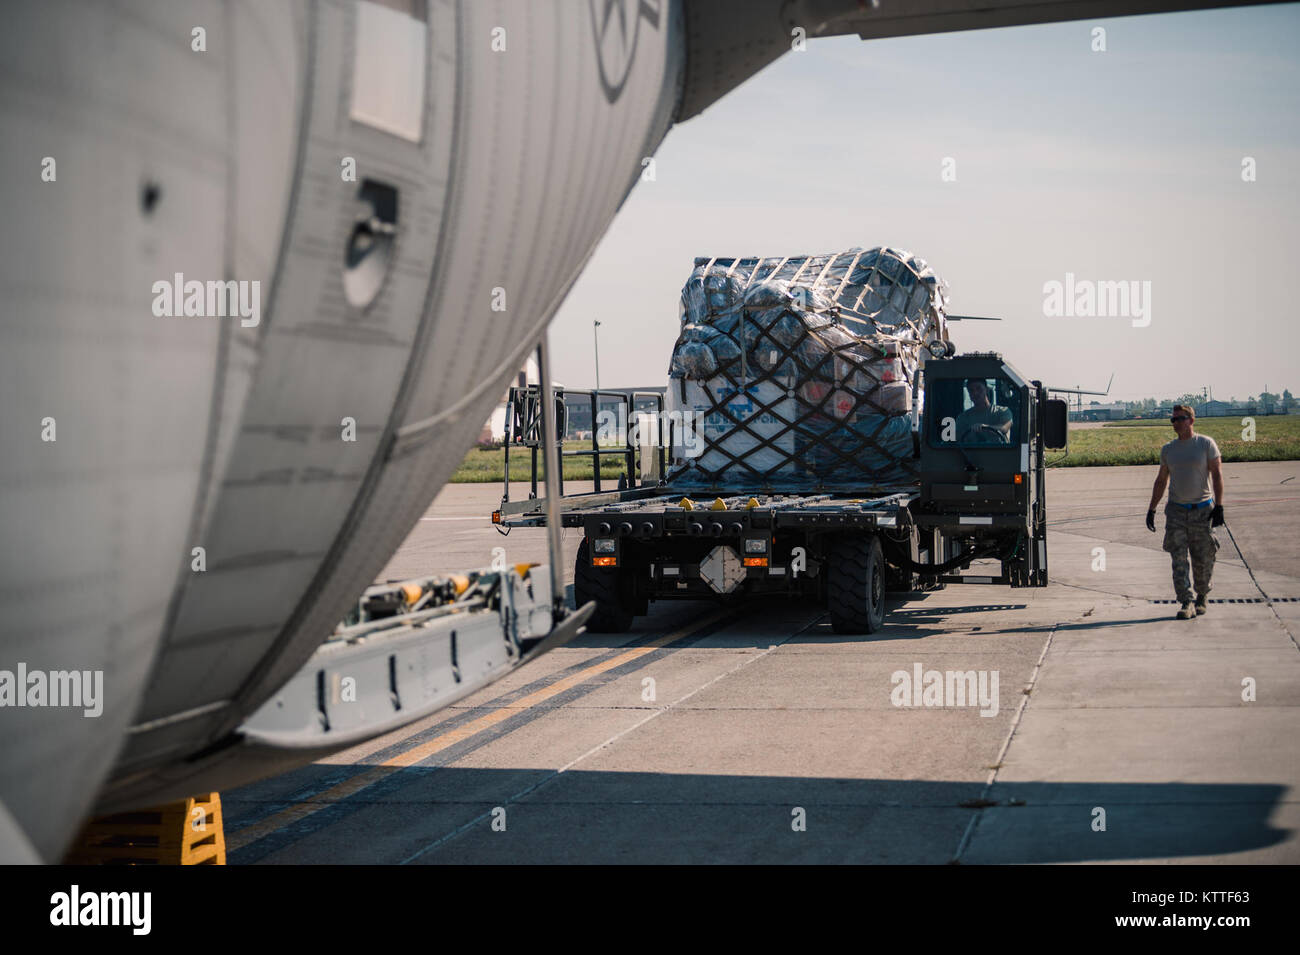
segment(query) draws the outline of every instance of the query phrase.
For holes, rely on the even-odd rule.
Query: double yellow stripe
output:
[[[697,622],[593,665],[380,763],[369,767],[344,781],[227,836],[226,841],[227,852],[236,851],[269,834],[303,819],[433,755],[500,723],[595,676],[640,658],[653,651],[705,628],[735,612],[730,609],[723,609]]]

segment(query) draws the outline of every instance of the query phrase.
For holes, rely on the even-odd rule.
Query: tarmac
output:
[[[1177,621],[1168,558],[1144,523],[1155,467],[1056,469],[1048,476],[1049,586],[1040,590],[968,585],[892,600],[883,630],[868,637],[833,635],[824,611],[806,602],[752,601],[731,610],[708,603],[656,603],[628,634],[583,636],[429,719],[297,771],[222,795],[231,863],[1076,863],[1300,863],[1300,462],[1225,464],[1225,514],[1208,615]],[[500,496],[500,485],[449,485],[380,576],[386,579],[485,567],[499,545],[510,562],[545,561],[544,530],[516,529],[504,538],[487,521]],[[997,702],[902,688],[919,666],[922,674],[974,673]],[[568,580],[580,532],[564,532]]]

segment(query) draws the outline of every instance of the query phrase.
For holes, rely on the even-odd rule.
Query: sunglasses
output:
[[[1170,419],[1171,423],[1175,423],[1180,421],[1189,420],[1188,416],[1178,415],[1180,416],[1172,416]]]

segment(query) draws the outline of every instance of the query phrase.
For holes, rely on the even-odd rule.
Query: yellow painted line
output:
[[[299,821],[439,752],[465,740],[535,705],[564,692],[595,676],[628,663],[668,644],[684,638],[735,612],[728,607],[701,620],[578,672],[378,764],[373,765],[344,781],[227,836],[226,841],[227,853],[236,851],[273,832]]]

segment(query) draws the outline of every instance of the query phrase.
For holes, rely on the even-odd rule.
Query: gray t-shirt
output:
[[[1169,495],[1172,502],[1183,504],[1197,504],[1213,498],[1209,470],[1209,461],[1220,457],[1220,452],[1215,441],[1207,435],[1197,434],[1188,440],[1174,439],[1161,448],[1160,463],[1168,467],[1170,474]]]

